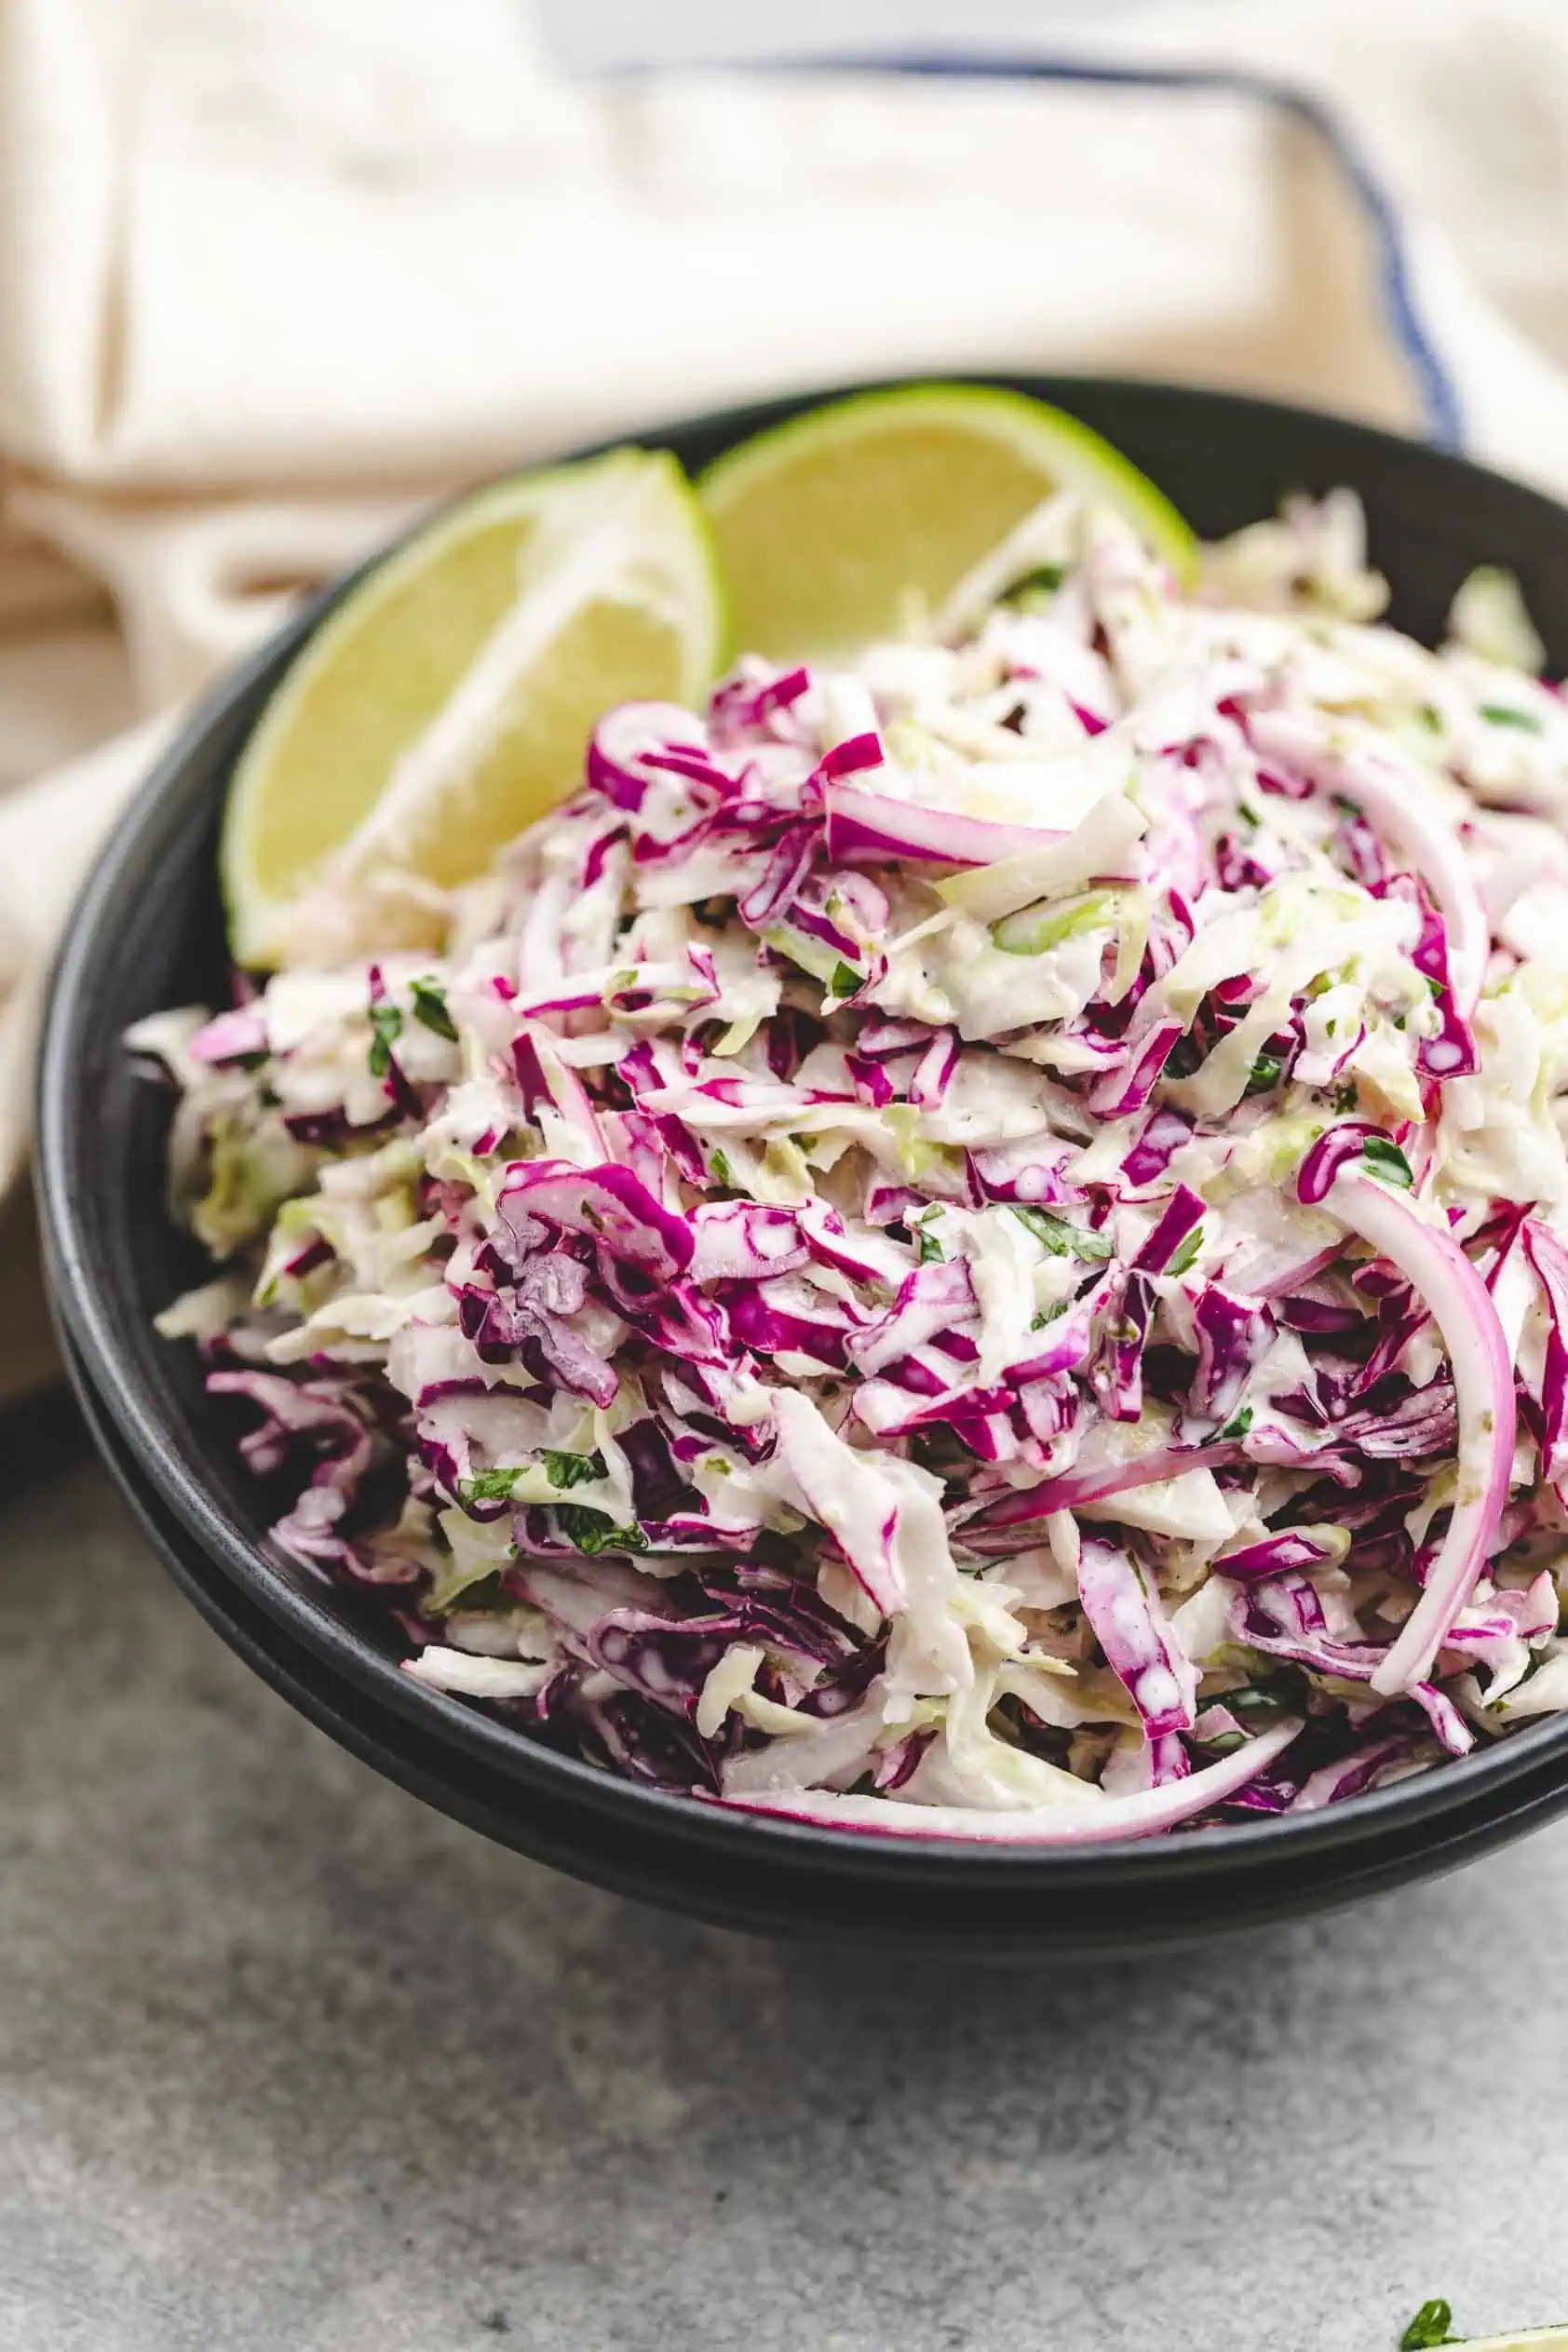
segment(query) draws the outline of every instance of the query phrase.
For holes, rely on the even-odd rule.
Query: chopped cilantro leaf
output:
[[[1168,1263],[1165,1270],[1168,1275],[1179,1276],[1186,1272],[1193,1264],[1203,1243],[1203,1227],[1199,1223],[1183,1239]]]
[[[1404,1154],[1389,1140],[1381,1136],[1372,1136],[1364,1143],[1362,1156],[1370,1172],[1386,1183],[1406,1190],[1413,1189],[1413,1173]]]
[[[1400,2339],[1400,2352],[1432,2352],[1430,2348],[1462,2342],[1452,2333],[1452,2310],[1448,2301],[1435,2297],[1423,2305],[1407,2326]]]
[[[369,1015],[372,1036],[368,1056],[368,1065],[371,1075],[380,1078],[386,1075],[391,1066],[392,1048],[402,1030],[402,1011],[394,1004],[384,1000],[371,1006]]]
[[[1053,1256],[1072,1255],[1086,1261],[1104,1261],[1113,1254],[1110,1237],[1075,1223],[1037,1206],[1014,1202],[1007,1205]]]
[[[539,1456],[551,1484],[561,1491],[605,1477],[606,1467],[602,1456],[596,1452],[588,1455],[544,1449]]]
[[[562,1504],[554,1507],[555,1518],[561,1531],[579,1551],[591,1556],[612,1550],[641,1552],[648,1550],[647,1537],[636,1523],[617,1527],[604,1512],[580,1506]]]
[[[486,1469],[458,1482],[458,1498],[465,1503],[476,1501],[502,1501],[510,1499],[517,1481],[522,1473],[519,1467]]]
[[[444,988],[432,978],[414,979],[411,984],[413,1016],[435,1034],[449,1041],[456,1042],[457,1031],[449,1010]]]

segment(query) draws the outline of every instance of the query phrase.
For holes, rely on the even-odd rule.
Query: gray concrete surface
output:
[[[165,1578],[61,1414],[0,1432],[0,2346],[13,2352],[1385,2352],[1417,2303],[1443,2291],[1470,2329],[1568,2315],[1567,1830],[1546,1834],[1457,1878],[1354,1913],[1171,1960],[1009,1977],[763,1946],[629,1906],[516,1860],[429,1813],[331,1747],[231,1659]]]

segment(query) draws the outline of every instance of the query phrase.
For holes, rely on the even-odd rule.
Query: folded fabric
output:
[[[1088,367],[1244,385],[1421,430],[1433,401],[1387,304],[1386,255],[1343,167],[1310,126],[1248,88],[966,74],[684,72],[588,86],[564,80],[532,44],[519,1],[203,0],[0,0],[0,1190],[25,1164],[29,1069],[50,952],[77,878],[183,701],[314,584],[453,483],[585,440],[758,393],[919,371]],[[1209,55],[1316,88],[1415,203],[1404,230],[1411,304],[1438,348],[1473,450],[1549,486],[1568,489],[1568,305],[1552,360],[1524,339],[1561,301],[1568,160],[1568,32],[1548,0],[1452,0],[1445,10],[1304,0],[1271,11],[1161,11],[1134,20],[1120,54],[1169,65]],[[0,1299],[0,1396],[15,1386],[35,1312]]]

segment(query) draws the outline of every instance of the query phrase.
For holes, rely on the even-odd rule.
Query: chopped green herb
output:
[[[841,958],[836,964],[830,981],[829,992],[835,999],[844,999],[853,995],[862,986],[864,975]]]
[[[458,1034],[449,1010],[445,989],[432,978],[414,979],[411,984],[413,1016],[435,1034],[449,1041],[456,1042]]]
[[[1008,1203],[1013,1214],[1025,1225],[1053,1256],[1072,1255],[1086,1261],[1104,1261],[1112,1256],[1112,1243],[1109,1236],[1075,1224],[1050,1211],[1027,1204]]]
[[[1512,727],[1526,732],[1540,734],[1543,730],[1540,717],[1533,712],[1504,705],[1480,705],[1480,715],[1494,725]]]
[[[603,1478],[606,1474],[606,1467],[602,1455],[597,1452],[588,1455],[544,1449],[539,1456],[551,1484],[559,1490],[566,1491],[577,1485]]]
[[[380,1078],[386,1075],[391,1066],[392,1048],[402,1030],[402,1011],[394,1004],[384,1000],[371,1006],[369,1015],[372,1036],[368,1056],[368,1065],[371,1075]]]
[[[1011,583],[1000,600],[1003,603],[1013,603],[1032,596],[1050,596],[1060,589],[1066,576],[1066,566],[1048,562],[1034,568]]]
[[[1170,1276],[1179,1276],[1188,1271],[1196,1258],[1204,1239],[1203,1228],[1200,1223],[1184,1238],[1171,1257],[1165,1270]]]
[[[510,1499],[522,1471],[519,1467],[486,1469],[458,1482],[459,1500],[465,1503],[478,1501],[503,1501]]]
[[[1413,1189],[1413,1173],[1404,1154],[1389,1140],[1380,1135],[1368,1138],[1363,1147],[1362,1156],[1370,1172],[1386,1183],[1406,1190]]]
[[[1435,2297],[1423,2305],[1407,2326],[1400,2339],[1400,2352],[1431,2352],[1431,2347],[1452,2345],[1462,2341],[1452,2333],[1452,2310],[1448,2301]]]
[[[582,1506],[564,1504],[554,1507],[555,1518],[561,1531],[580,1552],[593,1556],[610,1550],[642,1552],[648,1549],[647,1538],[637,1523],[617,1527],[606,1513]]]
[[[1251,1426],[1254,1416],[1253,1409],[1249,1405],[1241,1409],[1219,1433],[1222,1440],[1237,1440],[1244,1438]]]
[[[1277,1085],[1283,1070],[1283,1062],[1280,1057],[1266,1052],[1259,1054],[1255,1059],[1244,1090],[1245,1097],[1252,1097],[1271,1090]]]

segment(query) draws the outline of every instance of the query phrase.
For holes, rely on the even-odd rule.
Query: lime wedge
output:
[[[1194,574],[1195,535],[1163,494],[1100,436],[1060,410],[1000,387],[931,384],[848,396],[757,436],[714,462],[697,482],[728,588],[736,644],[777,659],[843,652],[897,631],[912,598],[932,609],[1045,498],[1063,487],[1082,492],[1121,512],[1184,582]]]
[[[592,461],[504,480],[446,512],[354,588],[305,645],[267,707],[233,778],[219,853],[234,955],[244,966],[353,944],[356,895],[392,907],[400,875],[430,893],[481,874],[502,845],[578,784],[590,727],[606,709],[626,698],[688,702],[702,696],[723,660],[725,630],[710,535],[697,501],[674,458],[626,449]],[[396,925],[378,943],[399,944]]]

